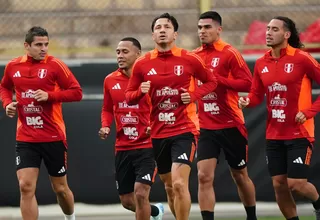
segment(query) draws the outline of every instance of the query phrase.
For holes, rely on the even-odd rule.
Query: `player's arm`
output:
[[[144,95],[147,94],[150,88],[150,82],[143,82],[143,79],[141,69],[140,67],[142,62],[136,61],[137,62],[133,65],[132,72],[125,94],[126,100],[129,105],[137,104]]]
[[[9,75],[10,63],[5,67],[4,74],[4,75],[1,81],[0,87],[0,93],[1,99],[3,103],[3,108],[4,108],[11,103],[12,103],[13,93],[14,84],[13,84],[12,80]]]
[[[213,73],[207,68],[206,67],[204,63],[199,56],[193,53],[189,53],[188,55],[191,62],[191,65],[194,69],[194,76],[195,78],[200,80],[203,84],[199,87],[195,86],[195,90],[193,92],[189,92],[191,98],[191,102],[193,102],[199,99],[200,99],[204,96],[215,90],[218,84],[217,79]]]
[[[105,139],[108,135],[109,134],[111,125],[113,121],[114,116],[113,111],[113,103],[111,95],[108,88],[107,83],[108,78],[106,77],[104,81],[104,96],[102,109],[101,114],[101,128],[99,132],[99,136],[103,139]]]
[[[249,93],[247,97],[249,100],[248,108],[249,107],[254,107],[260,104],[264,99],[265,94],[264,90],[264,86],[262,82],[261,77],[257,69],[257,66],[255,66],[254,72],[252,85]]]
[[[305,66],[306,71],[307,69],[307,76],[313,80],[319,85],[320,85],[320,64],[312,57],[308,54],[305,54],[305,60],[303,63]],[[315,102],[314,101],[311,107],[312,108],[301,110],[301,112],[305,115],[306,119],[308,119],[314,117],[320,110],[320,97],[319,95]]]
[[[240,92],[249,92],[251,87],[252,81],[252,75],[245,61],[239,52],[234,49],[230,48],[228,52],[230,53],[230,56],[228,61],[228,65],[231,72],[231,78],[226,78],[219,75],[217,75],[218,81],[218,83],[224,86],[228,89],[231,89]]]
[[[71,71],[70,70],[63,62],[58,59],[55,58],[51,61],[56,71],[56,81],[61,90],[56,91],[49,91],[48,94],[48,101],[55,102],[67,102],[80,101],[82,98],[82,90],[78,82]]]

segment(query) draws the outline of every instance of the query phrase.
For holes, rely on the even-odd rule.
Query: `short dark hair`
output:
[[[132,37],[126,37],[120,40],[123,41],[128,41],[132,42],[134,46],[135,46],[140,50],[141,50],[141,46],[140,42],[136,39]]]
[[[49,36],[47,30],[43,28],[38,26],[33,26],[35,27],[30,28],[27,33],[25,37],[25,42],[29,44],[30,46],[33,41],[34,41],[34,37],[37,36],[41,36],[41,37],[45,36],[49,38]]]
[[[174,31],[177,32],[179,27],[179,25],[175,17],[171,15],[168,13],[165,13],[161,14],[162,15],[156,17],[152,22],[151,28],[152,32],[154,31],[154,27],[157,20],[163,18],[167,18],[172,24],[174,28]]]
[[[275,19],[283,21],[284,27],[286,29],[291,32],[291,36],[290,37],[288,40],[288,44],[293,47],[296,48],[303,48],[304,46],[301,41],[299,35],[298,31],[296,27],[296,25],[294,21],[287,17],[281,16],[277,16],[272,19]]]
[[[199,16],[199,20],[202,19],[212,19],[214,21],[218,22],[221,27],[222,23],[222,19],[219,13],[215,11],[208,11],[203,13]]]

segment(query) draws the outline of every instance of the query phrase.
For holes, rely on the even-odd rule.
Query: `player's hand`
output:
[[[6,115],[11,118],[12,118],[14,117],[16,113],[17,107],[18,102],[11,102],[11,103],[7,105],[5,111],[6,109]]]
[[[46,101],[48,100],[48,93],[42,90],[39,89],[35,91],[34,96],[35,100],[39,102]]]
[[[152,82],[148,81],[146,82],[142,82],[140,88],[141,88],[141,92],[145,94],[149,92],[150,88],[150,83]]]
[[[151,131],[151,127],[148,126],[146,129],[146,134],[149,135],[150,135]]]
[[[246,97],[247,98],[243,97],[240,97],[238,101],[238,106],[241,110],[242,109],[248,106],[250,102],[250,99]]]
[[[181,95],[181,99],[184,105],[185,104],[189,104],[191,101],[191,97],[189,93],[185,88],[181,88],[182,92]]]
[[[298,112],[295,118],[295,121],[298,123],[303,124],[307,119],[304,113],[300,112]]]
[[[103,140],[107,138],[110,132],[110,128],[108,127],[104,127],[100,128],[100,129],[98,133],[101,139],[103,139]]]

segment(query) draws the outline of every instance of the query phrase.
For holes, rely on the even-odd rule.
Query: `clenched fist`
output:
[[[241,110],[242,109],[248,106],[250,102],[250,99],[246,97],[247,98],[243,97],[240,97],[238,101],[238,106]]]
[[[18,102],[13,102],[7,105],[5,111],[6,109],[6,115],[11,118],[12,118],[14,117],[16,113],[17,107]]]
[[[149,81],[145,82],[142,82],[140,88],[141,88],[141,92],[145,94],[149,92],[150,88],[150,86],[151,82]]]
[[[98,133],[101,139],[103,139],[103,140],[107,138],[110,132],[110,128],[108,127],[102,127],[101,129],[100,127],[99,133]]]

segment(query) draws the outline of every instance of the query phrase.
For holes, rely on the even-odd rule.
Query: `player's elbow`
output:
[[[81,101],[83,97],[83,93],[81,88],[77,89],[74,91],[74,96],[75,100],[73,101]]]

